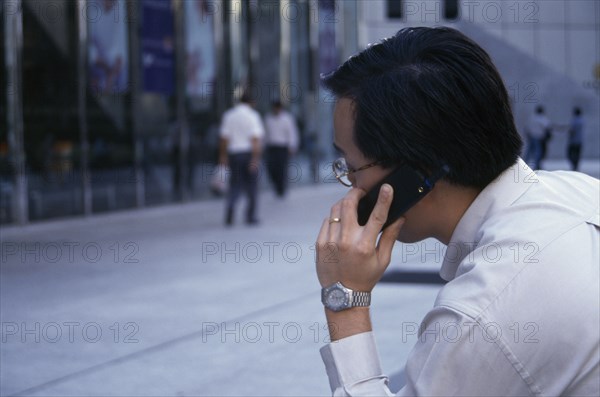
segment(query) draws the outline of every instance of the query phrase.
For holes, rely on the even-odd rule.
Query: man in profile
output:
[[[340,182],[353,187],[342,200],[333,205],[318,234],[316,268],[332,343],[320,349],[334,396],[392,395],[378,357],[369,311],[372,290],[388,266],[395,241],[410,243],[432,237],[449,246],[439,273],[447,282],[421,324],[418,339],[405,365],[406,384],[397,394],[403,396],[447,396],[600,395],[600,314],[598,303],[600,292],[600,181],[577,172],[533,172],[519,156],[523,144],[515,127],[508,94],[499,74],[485,50],[461,33],[451,28],[408,28],[354,56],[323,80],[337,98],[334,114],[334,144],[344,156],[333,167]],[[375,190],[377,201],[365,225],[358,224],[357,209],[361,198],[398,169],[414,176],[409,183],[385,184]],[[380,232],[386,223],[393,197],[418,196],[417,202]],[[420,183],[411,188],[413,179]]]

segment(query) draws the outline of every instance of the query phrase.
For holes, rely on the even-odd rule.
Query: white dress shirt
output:
[[[264,134],[264,130],[260,114],[245,103],[240,103],[233,108],[224,113],[220,131],[220,137],[228,139],[228,153],[232,154],[252,152],[252,138],[262,138]]]
[[[270,113],[265,118],[265,124],[267,133],[266,144],[271,145],[284,147],[288,147],[291,151],[296,152],[298,145],[298,133],[295,120],[291,114],[282,110],[277,115]]]
[[[551,126],[550,120],[543,114],[534,114],[529,118],[527,126],[527,132],[532,138],[539,139],[543,138],[547,129]]]
[[[600,396],[600,185],[598,180],[580,173],[562,171],[534,173],[520,158],[517,163],[484,189],[470,206],[455,229],[446,252],[440,275],[449,282],[441,289],[432,309],[423,319],[418,340],[407,361],[405,369],[406,385],[398,392],[399,396],[523,396],[535,395]],[[322,348],[321,352],[334,396],[392,395],[380,365],[373,334],[368,332],[339,340]]]

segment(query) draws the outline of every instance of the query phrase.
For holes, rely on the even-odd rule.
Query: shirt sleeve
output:
[[[497,331],[496,325],[483,324],[460,313],[450,309],[438,307],[429,312],[425,318],[418,333],[418,339],[407,360],[404,375],[407,383],[397,392],[397,396],[506,396],[535,395],[538,391],[533,380],[517,357],[513,353],[508,345]],[[325,364],[331,387],[334,396],[394,396],[388,387],[387,377],[383,373],[372,333],[365,333],[339,340],[321,349],[321,354]]]
[[[230,118],[228,114],[229,113],[225,113],[222,120],[219,132],[220,137],[228,139],[232,138],[231,137],[231,133]]]
[[[260,114],[256,111],[253,118],[253,124],[251,134],[252,137],[262,139],[265,134],[265,130],[263,124]]]
[[[320,352],[326,368],[333,396],[360,396],[364,395],[393,396],[387,386],[388,378],[383,374],[379,360],[379,356],[376,347],[373,332],[367,332],[341,339],[323,347]]]
[[[407,360],[405,371],[406,385],[398,392],[398,396],[448,395],[473,396],[519,396],[540,394],[531,375],[527,371],[507,339],[511,337],[508,329],[502,324],[492,321],[486,321],[481,318],[475,319],[447,307],[437,307],[428,313],[423,321],[417,342]]]
[[[272,124],[273,120],[271,115],[267,114],[264,118],[264,119],[265,139],[268,143],[272,137],[272,133],[273,129]]]
[[[289,149],[293,151],[294,152],[296,152],[299,144],[299,135],[295,119],[292,115],[288,113],[287,116],[288,123],[289,141],[288,139],[289,145]]]

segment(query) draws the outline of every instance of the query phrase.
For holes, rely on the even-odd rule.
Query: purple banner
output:
[[[171,0],[142,0],[142,25],[141,32],[143,91],[153,92],[171,96],[175,90],[175,67],[174,16]]]
[[[335,32],[337,19],[336,14],[335,0],[319,0],[318,4],[319,26],[319,48],[318,52],[319,56],[319,73],[328,73],[336,69],[339,63],[336,45],[336,37]]]

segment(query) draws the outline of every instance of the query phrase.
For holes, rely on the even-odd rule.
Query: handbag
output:
[[[227,193],[229,177],[230,174],[228,166],[222,164],[218,164],[214,167],[212,176],[210,182],[210,188],[212,193],[217,196],[222,196]]]

